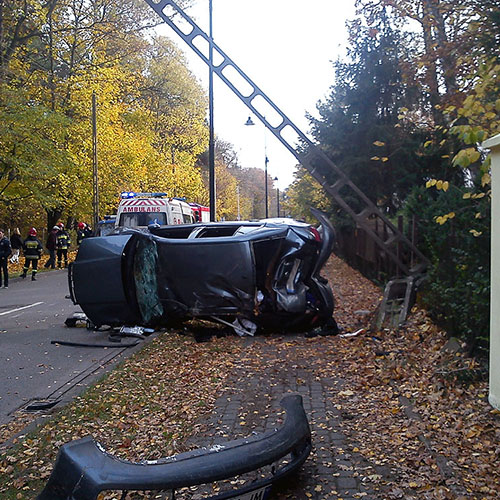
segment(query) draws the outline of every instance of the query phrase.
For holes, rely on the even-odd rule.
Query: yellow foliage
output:
[[[440,224],[441,225],[445,224],[447,221],[455,217],[456,216],[455,212],[451,212],[442,216],[437,216],[435,219],[436,223]]]
[[[481,179],[481,183],[482,187],[486,186],[487,184],[491,184],[491,177],[489,173],[484,173]]]

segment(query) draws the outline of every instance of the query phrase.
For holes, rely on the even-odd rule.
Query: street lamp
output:
[[[265,176],[265,218],[269,218],[268,209],[268,178],[267,180],[268,174],[268,164],[269,160],[267,156],[267,146],[265,128],[264,129],[264,139],[265,169],[264,168]],[[254,126],[255,124],[250,115],[245,123],[245,126]]]
[[[214,99],[213,76],[213,27],[212,4],[212,0],[209,0],[209,191],[210,221],[214,223],[216,215],[216,190],[215,167],[215,146],[214,123]]]
[[[280,215],[279,197],[279,187],[277,184],[276,191],[277,199],[276,197],[277,203],[277,216],[279,219]],[[278,181],[278,177],[275,177],[274,180],[275,181],[277,182]]]

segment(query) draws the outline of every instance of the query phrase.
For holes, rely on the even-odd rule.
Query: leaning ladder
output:
[[[344,209],[354,220],[375,242],[382,251],[392,260],[403,275],[410,275],[423,272],[429,261],[415,246],[348,177],[327,155],[312,142],[222,50],[173,0],[145,0],[170,27],[178,34],[239,98],[251,111],[297,159],[340,207]],[[387,237],[383,238],[373,230],[373,225],[368,223],[369,218],[379,218],[388,228]],[[405,253],[411,254],[417,264],[410,269],[400,256]],[[364,207],[359,213],[345,199],[353,196],[357,197],[358,205]],[[329,182],[321,172],[330,169],[334,177],[334,183]],[[297,144],[303,144],[305,152],[299,148]],[[344,198],[347,189],[350,195]],[[213,57],[209,56],[212,48]],[[339,192],[343,190],[344,196]]]

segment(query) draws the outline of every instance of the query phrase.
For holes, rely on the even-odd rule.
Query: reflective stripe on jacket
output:
[[[68,249],[71,243],[68,233],[65,231],[60,231],[58,235],[57,236],[57,249]]]
[[[39,259],[42,253],[42,246],[40,241],[34,236],[29,236],[23,243],[23,248],[24,254],[26,259]]]

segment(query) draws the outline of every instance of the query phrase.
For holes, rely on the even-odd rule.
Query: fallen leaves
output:
[[[41,488],[41,480],[49,474],[59,447],[67,442],[90,434],[100,441],[106,450],[118,457],[134,461],[152,460],[177,453],[186,438],[198,432],[202,425],[199,420],[202,415],[212,410],[214,401],[221,390],[233,364],[232,357],[238,354],[241,345],[232,338],[220,339],[216,343],[196,344],[191,337],[165,333],[128,360],[58,414],[36,432],[18,439],[18,444],[7,454],[0,456],[0,469],[4,474],[0,480],[0,495],[3,499],[20,488],[21,483],[29,488],[23,498],[34,498],[35,492]]]
[[[152,460],[186,450],[189,437],[215,433],[228,439],[247,434],[267,420],[275,403],[274,386],[305,390],[305,402],[319,394],[330,402],[332,408],[325,413],[309,412],[316,450],[306,463],[326,467],[330,481],[338,481],[348,474],[370,490],[353,494],[354,498],[496,499],[500,475],[497,464],[500,457],[500,412],[488,406],[486,381],[460,379],[462,372],[476,370],[478,363],[459,354],[445,350],[446,335],[416,306],[405,328],[398,331],[369,332],[372,315],[381,298],[381,290],[337,258],[331,257],[325,270],[336,296],[336,319],[343,332],[359,332],[349,337],[260,336],[253,341],[233,337],[197,344],[188,336],[166,333],[126,362],[33,434],[18,439],[17,445],[0,456],[0,497],[16,498],[18,486],[22,488],[22,498],[33,498],[50,472],[58,448],[67,441],[92,434],[113,454],[129,460]],[[313,474],[296,485],[291,498],[337,498],[341,496],[325,478],[316,478]],[[232,432],[207,427],[207,417],[213,413],[215,400],[224,393],[235,414]],[[327,445],[323,438],[326,434],[348,439],[337,446]],[[350,457],[350,466],[337,463],[338,456]],[[238,414],[236,401],[244,397],[244,410]]]

